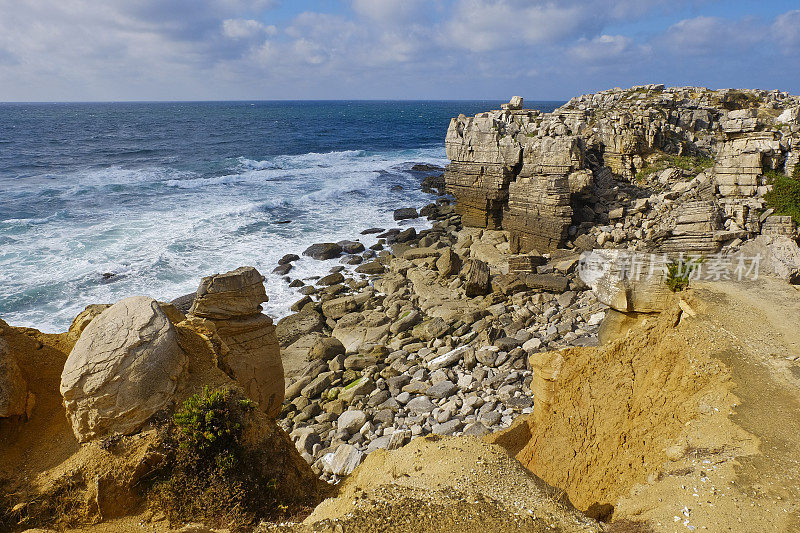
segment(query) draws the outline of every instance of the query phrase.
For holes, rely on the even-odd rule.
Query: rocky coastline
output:
[[[26,456],[3,519],[17,530],[49,524],[30,509],[33,500],[50,497],[63,476],[80,476],[78,523],[126,516],[107,501],[114,493],[141,510],[142,495],[133,487],[172,459],[163,449],[163,416],[207,385],[227,387],[255,403],[258,439],[283,459],[280,465],[265,462],[276,479],[288,479],[283,506],[310,509],[335,489],[340,494],[320,505],[303,525],[262,522],[261,530],[330,530],[358,515],[358,487],[370,496],[366,521],[347,530],[369,530],[387,483],[369,477],[405,452],[446,463],[457,446],[469,447],[511,482],[526,485],[537,501],[523,504],[568,531],[600,531],[618,509],[638,517],[631,493],[636,483],[653,486],[662,463],[690,460],[687,427],[708,409],[717,425],[735,434],[727,415],[733,404],[728,371],[709,350],[713,336],[691,321],[711,305],[693,292],[673,293],[664,281],[666,263],[693,255],[705,258],[695,272],[697,281],[708,280],[711,257],[733,269],[735,257],[759,257],[758,272],[787,286],[800,283],[800,251],[795,221],[773,204],[778,180],[800,178],[800,98],[777,91],[726,90],[648,85],[576,97],[550,114],[528,109],[517,96],[500,110],[453,118],[446,135],[447,169],[420,165],[421,187],[436,198],[426,206],[398,207],[395,228],[365,228],[348,240],[288,251],[268,275],[281,276],[299,295],[289,314],[274,323],[259,307],[267,299],[260,272],[251,266],[203,278],[196,293],[166,303],[142,296],[85,308],[65,334],[50,336],[0,323],[0,428],[13,444],[0,455],[3,462]],[[36,446],[36,422],[57,426],[72,467],[68,472]],[[317,278],[293,278],[293,262],[318,261],[330,270]],[[406,503],[436,492],[430,478],[409,486]],[[103,470],[97,459],[117,444],[124,463]],[[482,512],[512,509],[511,496],[495,494]],[[629,261],[638,254],[655,276],[631,277]],[[170,517],[148,509],[147,523],[172,527]],[[34,383],[44,367],[51,376],[46,385]],[[414,461],[397,459],[392,468],[400,472]],[[484,478],[469,490],[492,492]],[[37,477],[37,487],[23,489],[25,476]],[[725,460],[746,454],[742,443]],[[589,272],[590,260],[599,261],[600,271]],[[567,502],[547,492],[566,492]]]

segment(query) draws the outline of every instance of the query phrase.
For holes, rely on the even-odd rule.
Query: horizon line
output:
[[[15,104],[100,104],[153,103],[244,103],[287,102],[506,102],[506,99],[488,98],[458,99],[397,99],[366,98],[362,99],[232,99],[228,100],[210,99],[184,100],[48,100],[16,100],[0,101],[0,105]],[[553,103],[566,102],[570,99],[527,99],[527,101]]]

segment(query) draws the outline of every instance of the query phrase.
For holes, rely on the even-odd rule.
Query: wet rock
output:
[[[291,254],[289,254],[284,255],[281,259],[278,260],[278,264],[281,265],[285,265],[293,262],[300,259],[298,255],[289,253]]]
[[[383,228],[379,228],[375,227],[373,228],[369,228],[362,231],[361,234],[364,235],[375,234],[384,232],[386,230]]]
[[[414,219],[419,217],[418,211],[414,208],[401,208],[395,210],[393,214],[394,220],[398,221],[408,219]]]
[[[342,248],[339,244],[333,243],[319,243],[309,246],[302,254],[317,260],[325,260],[337,257],[343,252]]]
[[[282,265],[279,265],[272,270],[272,273],[278,275],[282,276],[286,275],[292,270],[293,266],[290,264],[286,264]]]
[[[356,241],[343,240],[336,244],[340,245],[344,253],[351,254],[357,254],[362,252],[366,249],[363,243]]]

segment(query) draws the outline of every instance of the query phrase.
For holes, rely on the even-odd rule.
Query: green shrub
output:
[[[251,413],[254,409],[253,403],[225,389],[213,390],[206,387],[203,393],[190,397],[174,415],[164,440],[170,459],[157,475],[149,492],[150,501],[154,508],[162,510],[172,523],[201,520],[216,526],[232,528],[236,530],[252,526],[262,519],[273,519],[287,514],[287,506],[280,505],[277,480],[266,477],[258,466],[264,458],[258,456],[258,451],[245,449],[242,435],[250,422]]]
[[[794,170],[791,178],[779,173],[773,172],[767,173],[768,183],[772,183],[773,189],[764,196],[765,200],[768,206],[774,209],[775,215],[786,215],[791,216],[795,223],[800,224],[800,169],[797,165]]]
[[[703,156],[681,156],[662,154],[662,155],[646,165],[636,173],[636,177],[640,180],[668,168],[676,168],[688,171],[695,175],[714,166],[714,159]]]
[[[212,391],[206,386],[202,395],[194,395],[184,402],[183,408],[174,414],[173,420],[180,432],[179,446],[202,460],[204,466],[214,465],[220,468],[234,467],[239,459],[234,452],[239,448],[242,428],[241,412],[253,409],[252,401],[246,399],[238,400],[238,407],[229,397],[229,392],[224,389]]]
[[[691,277],[705,260],[701,257],[682,258],[671,260],[666,266],[666,270],[665,283],[672,292],[680,292],[688,288]]]

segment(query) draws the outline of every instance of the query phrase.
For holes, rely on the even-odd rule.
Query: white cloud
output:
[[[273,25],[267,26],[260,22],[252,19],[226,19],[222,21],[223,34],[232,39],[246,39],[256,37],[263,35],[275,35],[278,29]]]
[[[800,53],[800,10],[792,10],[778,16],[772,26],[772,30],[784,52],[797,54]]]
[[[569,53],[575,58],[580,61],[587,62],[604,62],[616,60],[622,56],[629,55],[638,51],[642,51],[634,43],[633,39],[622,35],[608,35],[604,34],[590,39],[581,39],[573,46],[569,49]]]
[[[766,38],[768,34],[762,24],[755,20],[728,20],[718,17],[700,16],[690,19],[685,19],[669,27],[659,42],[672,51],[681,55],[713,55],[722,52],[743,52]]]
[[[352,0],[352,9],[358,14],[382,23],[400,24],[409,21],[417,21],[425,12],[435,8],[436,0]]]
[[[751,18],[726,20],[724,7],[697,0],[547,0],[349,0],[350,9],[342,12],[306,12],[279,19],[272,17],[276,0],[27,0],[0,0],[0,99],[82,99],[340,97],[481,97],[525,93],[523,84],[545,96],[569,96],[577,90],[624,84],[638,75],[662,82],[711,85],[725,73],[727,85],[753,85],[756,71],[765,76],[763,84],[780,82],[783,88],[800,82],[796,69],[780,68],[773,77],[765,75],[764,56],[800,53],[800,10],[789,11],[769,21]],[[704,15],[684,20],[667,28],[659,14],[692,3]],[[625,22],[647,16],[655,36],[625,32]],[[280,17],[296,5],[285,3]]]

